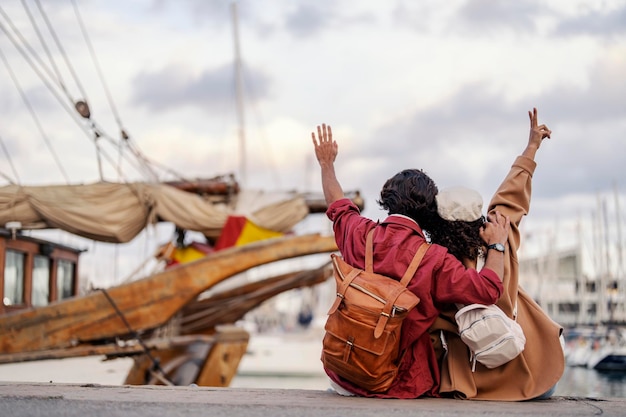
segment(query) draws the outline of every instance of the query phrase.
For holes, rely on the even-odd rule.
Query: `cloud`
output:
[[[536,30],[536,18],[545,11],[541,6],[534,2],[530,1],[515,1],[513,2],[505,0],[469,0],[459,8],[457,18],[457,24],[470,31],[489,32],[494,31],[507,30],[514,31],[518,33],[533,32]]]
[[[298,4],[298,6],[286,16],[286,20],[285,25],[287,30],[294,35],[298,37],[305,37],[312,36],[320,32],[332,22],[332,16],[330,12],[325,10],[319,3],[306,3],[304,4]]]
[[[170,66],[159,71],[149,72],[145,71],[136,75],[132,84],[133,88],[132,97],[134,102],[156,111],[166,111],[186,106],[198,107],[205,110],[210,109],[222,109],[225,103],[232,102],[234,87],[234,75],[233,64],[218,67],[195,74],[185,68],[178,66]],[[261,100],[267,97],[270,93],[271,79],[262,72],[249,69],[245,71],[244,84],[255,93],[250,99]]]
[[[592,10],[588,9],[581,15],[576,16],[564,19],[558,23],[555,30],[555,34],[564,36],[581,35],[591,35],[596,36],[613,35],[617,36],[626,34],[626,4],[622,4],[613,10],[601,9],[603,10]],[[602,6],[604,4],[599,1],[598,5]]]
[[[562,82],[512,100],[507,98],[487,80],[464,85],[439,102],[422,109],[417,109],[381,125],[369,135],[355,144],[348,138],[341,148],[342,160],[350,160],[340,172],[356,185],[364,185],[366,195],[375,196],[384,180],[401,169],[410,167],[423,168],[441,186],[461,184],[478,189],[485,195],[492,193],[508,170],[516,155],[520,154],[526,143],[529,127],[526,112],[534,106],[539,108],[540,121],[546,123],[554,132],[552,139],[546,141],[538,153],[537,180],[534,185],[533,198],[553,201],[573,195],[587,194],[593,195],[611,188],[616,181],[622,181],[626,172],[623,161],[626,150],[626,119],[623,112],[626,107],[626,81],[622,75],[626,70],[625,52],[619,48],[615,48],[600,56],[592,67],[585,85],[572,85]],[[356,167],[368,167],[356,173]]]
[[[231,25],[231,19],[224,19],[225,14],[225,10],[231,6],[232,1],[228,0],[153,0],[149,9],[155,13],[166,15],[172,15],[182,11],[186,13],[194,24],[198,26],[205,24],[218,27]]]
[[[464,35],[481,36],[491,34],[505,30],[516,34],[531,33],[537,31],[537,20],[551,11],[541,4],[533,1],[515,2],[503,0],[468,0],[442,3],[435,1],[418,2],[398,1],[393,12],[393,18],[398,23],[423,33],[460,34]]]
[[[356,11],[352,1],[330,1],[306,0],[305,1],[289,2],[283,17],[278,14],[278,20],[284,19],[284,29],[293,37],[302,39],[324,34],[330,31],[347,31],[351,26],[366,25],[371,25],[376,19],[372,12],[368,11],[368,3],[362,3]]]

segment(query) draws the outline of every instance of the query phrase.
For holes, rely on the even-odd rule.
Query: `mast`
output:
[[[624,272],[625,274],[624,267],[623,253],[622,238],[622,233],[621,226],[622,228],[621,210],[619,202],[619,196],[617,186],[617,184],[614,184],[614,194],[616,214],[617,248],[617,274],[619,278],[623,278]]]
[[[246,158],[245,120],[243,99],[242,66],[239,39],[237,2],[234,0],[231,4],[231,13],[233,24],[234,49],[235,57],[234,63],[235,75],[236,102],[238,123],[239,152],[240,174],[240,180],[245,187],[247,178],[246,165],[247,165]]]
[[[626,285],[623,255],[622,236],[622,232],[621,228],[622,226],[621,211],[617,184],[614,182],[614,194],[616,218],[615,217],[616,225],[616,258],[617,256],[616,265],[616,272],[615,277],[616,285],[615,294],[617,302],[618,316],[616,320],[621,323],[626,320],[625,310],[626,306],[626,292],[624,285]]]

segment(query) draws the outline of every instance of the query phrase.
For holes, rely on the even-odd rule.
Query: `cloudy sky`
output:
[[[71,0],[40,0],[72,70],[56,48],[35,1],[3,0],[0,23],[11,35],[1,32],[0,99],[2,152],[0,156],[0,185],[12,180],[26,185],[60,182],[88,182],[99,180],[97,153],[83,121],[73,119],[32,69],[14,45],[15,26],[56,79],[62,79],[67,91],[56,94],[62,99],[88,97],[93,121],[112,138],[119,138],[118,120],[147,158],[189,177],[208,177],[233,172],[247,189],[319,191],[321,186],[309,134],[320,123],[331,124],[340,148],[337,164],[338,177],[346,190],[361,190],[367,202],[364,214],[376,219],[384,216],[375,203],[382,182],[403,168],[423,168],[441,187],[464,185],[476,188],[488,200],[529,138],[527,110],[538,107],[540,120],[551,128],[554,136],[538,152],[531,211],[524,223],[528,251],[542,251],[555,244],[566,247],[576,241],[576,224],[584,224],[582,237],[590,247],[607,223],[613,247],[623,241],[626,198],[626,0],[571,0],[531,1],[477,0],[425,1],[274,0],[237,2],[239,38],[242,63],[246,142],[243,149],[239,140],[235,85],[232,1],[222,0],[75,0],[96,60],[92,58]],[[55,60],[50,62],[22,4],[26,3]],[[125,179],[141,178],[139,172],[127,169]],[[33,118],[21,95],[26,96],[39,122]],[[104,175],[111,180],[118,177],[107,167]],[[97,71],[98,67],[110,96],[109,100]],[[55,61],[60,75],[50,66]],[[106,148],[113,161],[116,153]]]

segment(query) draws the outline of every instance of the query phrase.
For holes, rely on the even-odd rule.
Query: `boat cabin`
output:
[[[46,240],[23,235],[14,231],[0,228],[0,301],[0,314],[31,307],[45,306],[55,301],[76,296],[78,292],[78,261],[81,250],[51,242]]]

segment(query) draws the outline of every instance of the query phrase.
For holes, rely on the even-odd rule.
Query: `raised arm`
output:
[[[332,133],[331,126],[322,123],[322,126],[317,126],[317,140],[314,132],[311,134],[316,156],[321,168],[322,187],[327,206],[338,200],[344,198],[344,192],[336,176],[334,166],[334,162],[338,153],[338,145],[332,138]]]
[[[530,131],[528,143],[522,153],[515,160],[508,174],[494,195],[489,205],[489,213],[497,211],[510,218],[510,230],[508,239],[509,247],[505,261],[505,270],[503,283],[505,291],[497,303],[508,315],[514,311],[518,290],[518,282],[519,276],[517,254],[521,241],[519,225],[523,217],[529,212],[532,187],[532,177],[536,166],[535,155],[544,138],[550,138],[551,132],[545,124],[538,125],[537,109],[533,109],[529,114],[530,124]]]
[[[550,138],[551,132],[545,124],[538,125],[537,109],[528,112],[530,121],[530,130],[528,143],[523,151],[515,160],[508,174],[492,198],[488,208],[489,212],[498,210],[504,215],[509,216],[514,234],[522,219],[529,212],[532,187],[532,176],[536,167],[536,163],[534,159],[537,152],[544,138]],[[513,236],[517,241],[519,237]]]

